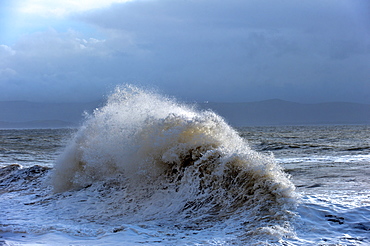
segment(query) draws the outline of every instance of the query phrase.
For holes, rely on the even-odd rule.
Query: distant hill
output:
[[[4,102],[0,102],[0,128],[49,128],[72,127],[79,125],[83,119],[83,113],[86,112],[90,113],[97,107],[101,105],[101,102],[78,103],[39,103],[23,101],[8,101]]]
[[[25,129],[34,128],[41,128],[45,129],[56,128],[65,128],[78,127],[78,124],[74,122],[69,122],[57,120],[38,120],[34,121],[16,122],[8,122],[0,121],[0,129],[11,128],[27,128]]]
[[[275,99],[266,101],[243,103],[205,103],[199,104],[201,108],[206,109],[208,108],[222,116],[232,125],[237,126],[264,125],[299,125],[322,124],[370,124],[370,105],[366,104],[349,103],[341,102],[310,104],[303,104]]]
[[[337,102],[331,103],[309,104],[304,104],[285,101],[276,99],[257,102],[233,103],[201,103],[197,104],[199,109],[210,109],[225,118],[227,122],[233,126],[274,125],[299,125],[322,124],[370,124],[370,105],[364,104]],[[13,102],[0,102],[0,128],[47,128],[74,127],[79,125],[83,120],[83,111],[90,113],[96,108],[102,105],[102,102],[79,103],[38,103],[22,101],[15,101]]]

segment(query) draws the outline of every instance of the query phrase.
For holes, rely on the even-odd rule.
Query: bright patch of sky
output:
[[[70,16],[80,12],[109,7],[111,4],[118,3],[128,2],[132,0],[108,0],[104,1],[98,0],[55,0],[51,1],[45,0],[29,0],[23,1],[15,0],[13,1],[5,1],[0,3],[1,25],[1,30],[0,43],[7,44],[11,44],[21,37],[31,33],[53,29],[60,31],[66,31],[70,29],[77,30],[81,30],[87,33],[94,33],[94,29],[90,26],[78,21],[76,21]]]
[[[78,12],[107,7],[114,3],[119,3],[131,1],[132,0],[103,0],[105,1],[99,0],[52,0],[54,1],[46,0],[27,0],[22,2],[19,6],[19,11],[23,13],[30,14],[46,16],[52,16],[61,17],[69,14],[73,12]]]

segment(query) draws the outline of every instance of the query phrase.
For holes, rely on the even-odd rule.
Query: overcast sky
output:
[[[17,100],[40,101],[89,101],[102,99],[118,84],[128,83],[153,88],[164,94],[176,97],[184,101],[247,102],[278,98],[297,102],[310,103],[340,101],[370,103],[370,0],[168,0],[103,0],[13,0],[0,2],[0,101]]]

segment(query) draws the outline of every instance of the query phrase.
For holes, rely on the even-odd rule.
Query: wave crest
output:
[[[130,86],[118,88],[109,98],[105,106],[96,110],[77,133],[55,165],[53,178],[55,191],[60,192],[72,189],[82,189],[100,181],[114,180],[124,187],[118,198],[121,204],[121,209],[128,213],[140,211],[140,219],[159,218],[190,218],[195,224],[217,216],[218,220],[243,215],[244,226],[249,221],[259,221],[268,224],[272,221],[283,221],[289,218],[296,202],[294,187],[289,178],[275,162],[273,156],[264,155],[250,149],[246,141],[219,116],[210,111],[198,111],[188,106],[182,105],[168,98]]]

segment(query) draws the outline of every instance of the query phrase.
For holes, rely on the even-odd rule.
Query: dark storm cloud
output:
[[[253,0],[247,1],[189,0],[185,1],[149,0],[114,4],[107,8],[74,14],[71,18],[99,29],[99,39],[88,33],[70,31],[62,33],[54,30],[29,35],[12,46],[0,46],[1,66],[1,97],[26,94],[30,97],[35,94],[41,96],[57,94],[60,100],[86,100],[94,98],[115,84],[129,82],[153,86],[164,92],[186,100],[235,101],[249,101],[273,98],[305,102],[336,101],[353,101],[370,103],[369,87],[370,69],[370,22],[369,2],[360,0],[312,1],[275,1]],[[38,88],[38,92],[31,89]]]
[[[99,27],[126,33],[131,36],[135,43],[149,54],[146,66],[141,67],[142,71],[153,70],[149,74],[174,90],[201,95],[206,91],[211,93],[205,97],[211,100],[253,100],[272,97],[281,97],[293,100],[319,101],[332,100],[369,100],[366,93],[361,93],[369,84],[370,73],[366,68],[369,64],[370,42],[368,4],[364,1],[176,1],[140,1],[117,5],[109,9],[87,13],[80,18]]]

